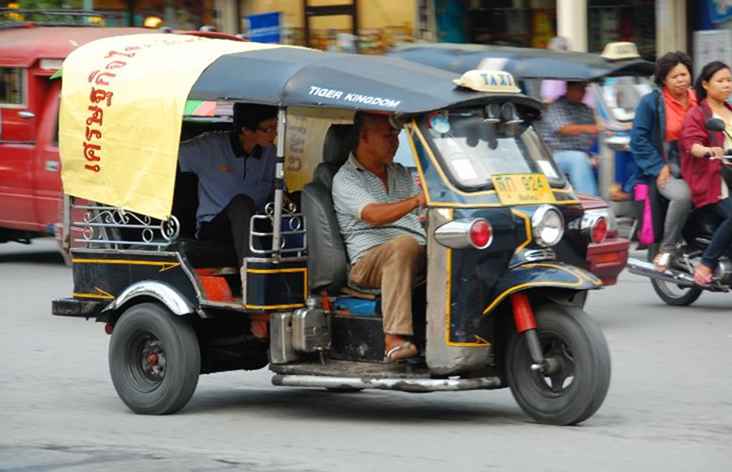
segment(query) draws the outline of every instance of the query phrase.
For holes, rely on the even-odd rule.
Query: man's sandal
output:
[[[408,341],[403,341],[392,348],[385,352],[384,363],[392,363],[411,358],[417,356],[418,352],[417,347],[412,343]]]

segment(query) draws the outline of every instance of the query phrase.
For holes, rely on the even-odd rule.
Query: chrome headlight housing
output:
[[[537,244],[543,247],[551,247],[559,243],[564,234],[564,219],[562,214],[556,207],[549,205],[541,205],[534,213],[531,218],[533,237]]]

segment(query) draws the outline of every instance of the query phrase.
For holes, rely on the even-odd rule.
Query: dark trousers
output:
[[[202,223],[198,232],[198,239],[233,243],[240,265],[243,258],[250,256],[249,241],[251,216],[255,214],[255,202],[249,197],[241,194],[234,197],[226,207],[210,221]]]
[[[732,238],[732,200],[728,197],[713,205],[704,206],[705,211],[711,211],[722,220],[713,233],[711,243],[705,250],[702,257],[702,263],[712,269],[716,268],[717,263],[720,257],[724,254],[728,254],[731,252]]]

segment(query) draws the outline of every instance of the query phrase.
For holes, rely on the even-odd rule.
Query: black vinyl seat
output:
[[[172,213],[178,220],[180,224],[180,234],[178,239],[170,245],[170,249],[183,253],[194,268],[209,267],[239,267],[238,259],[233,245],[216,241],[199,240],[195,238],[196,224],[196,211],[198,207],[198,179],[195,174],[177,172]]]
[[[314,292],[325,291],[332,295],[338,295],[347,284],[349,264],[345,245],[341,236],[333,205],[332,194],[332,181],[339,168],[348,158],[353,146],[353,125],[331,125],[327,132],[323,149],[323,161],[315,168],[313,181],[305,186],[302,193],[302,207],[305,217],[305,225],[308,236],[308,248],[309,252],[308,265],[310,289]]]

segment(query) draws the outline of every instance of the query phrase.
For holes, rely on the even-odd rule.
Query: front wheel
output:
[[[173,413],[184,407],[190,399],[196,388],[201,366],[201,360],[198,340],[190,322],[174,315],[161,306],[151,303],[144,303],[134,306],[125,311],[113,329],[109,351],[109,367],[114,386],[120,398],[134,413],[159,415]]]
[[[554,304],[545,304],[536,311],[537,332],[547,368],[542,371],[531,370],[532,360],[524,337],[513,331],[507,347],[506,364],[506,374],[512,394],[522,409],[539,423],[568,425],[580,423],[594,414],[603,402],[609,387],[611,372],[609,352],[605,338],[596,323],[579,308],[561,306]]]

